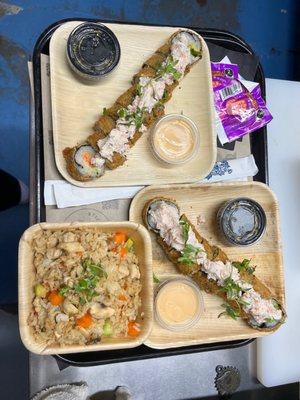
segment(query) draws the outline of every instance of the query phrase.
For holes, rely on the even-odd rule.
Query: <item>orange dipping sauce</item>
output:
[[[173,114],[164,117],[158,121],[154,128],[152,135],[152,144],[153,150],[157,158],[162,161],[169,164],[182,164],[192,159],[198,144],[198,133],[197,128],[191,120],[181,115]]]

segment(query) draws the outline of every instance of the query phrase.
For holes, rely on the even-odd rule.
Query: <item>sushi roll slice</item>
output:
[[[144,223],[148,229],[156,233],[159,233],[159,228],[158,230],[152,216],[152,212],[156,210],[162,203],[166,203],[170,205],[174,210],[175,214],[177,214],[179,219],[180,215],[180,210],[175,200],[162,197],[158,197],[149,201],[144,207],[143,211],[143,215],[142,215]]]
[[[118,98],[116,101],[116,104],[120,105],[120,106],[125,108],[131,104],[132,104],[133,101],[137,93],[137,87],[138,86],[134,85],[131,87],[125,92],[120,96]]]
[[[165,115],[165,109],[163,104],[159,103],[158,103],[153,109],[150,113],[145,111],[144,116],[143,124],[148,128],[158,119],[164,115]]]
[[[108,168],[112,170],[117,168],[122,165],[123,165],[126,160],[126,157],[123,155],[119,153],[115,152],[113,155],[112,160],[105,159],[105,166]]]
[[[134,84],[138,84],[141,77],[144,77],[155,78],[156,74],[156,70],[153,68],[149,66],[146,66],[142,68],[138,73],[134,75],[132,82]]]
[[[166,56],[170,54],[171,48],[171,44],[169,40],[168,42],[163,45],[159,48],[157,49],[156,53],[160,54],[161,55]]]
[[[124,164],[126,160],[126,156],[119,153],[115,152],[113,156],[111,161],[107,159],[105,160],[105,164],[107,168],[111,169],[115,169]],[[132,147],[141,136],[143,134],[137,130],[134,135],[129,141],[129,146]]]
[[[160,54],[155,53],[155,54],[151,56],[148,60],[144,62],[143,67],[150,67],[156,70],[158,70],[162,63],[166,60],[167,56]]]
[[[94,149],[98,149],[98,141],[105,138],[108,135],[103,133],[105,132],[99,131],[91,134],[87,139],[87,143],[93,147]]]
[[[99,177],[104,174],[104,164],[98,155],[96,151],[91,145],[87,144],[83,144],[72,148],[68,148],[64,149],[63,154],[65,159],[68,172],[74,179],[81,181],[87,181],[95,179]],[[91,163],[93,159],[97,159],[99,157],[99,161],[95,164]]]
[[[192,65],[199,60],[202,56],[202,45],[201,40],[199,35],[194,32],[187,30],[183,30],[175,33],[171,38],[171,51],[173,55],[174,55],[176,59],[180,59],[181,57],[185,56],[185,49],[189,49],[189,54],[188,66]]]
[[[99,132],[100,134],[104,134],[104,136],[108,135],[112,129],[114,129],[116,125],[115,120],[108,115],[102,115],[95,124],[94,126],[94,130],[95,132]]]
[[[105,109],[104,111],[104,115],[107,115],[114,120],[117,121],[118,117],[119,119],[118,111],[123,107],[119,104],[115,103],[114,105],[109,108]]]
[[[233,273],[234,264],[241,264],[239,263],[231,263],[225,252],[217,246],[213,246],[204,238],[199,233],[193,225],[184,214],[180,216],[180,210],[176,202],[172,199],[157,197],[150,200],[146,203],[142,212],[143,222],[148,229],[156,234],[157,241],[164,251],[168,259],[175,264],[181,274],[187,275],[191,278],[198,284],[200,288],[208,293],[216,295],[222,298],[231,309],[233,314],[242,318],[248,325],[257,330],[269,332],[275,331],[285,322],[286,314],[282,305],[274,296],[269,288],[260,280],[254,275],[253,271],[244,267],[235,272],[238,285],[242,285],[239,289],[238,297],[232,297],[232,293],[228,295],[224,279],[222,283],[218,282],[216,278],[209,278],[206,272],[205,265],[217,264],[216,274],[219,269],[221,276],[226,276],[226,265],[231,264],[231,272],[230,279]],[[183,243],[182,240],[184,238],[183,229],[185,229],[188,240],[192,240],[193,244],[191,247],[196,246],[200,249],[197,254],[207,254],[197,261],[196,258],[190,259],[185,263],[183,259],[184,250],[187,242]],[[169,235],[171,225],[172,236]],[[190,229],[193,234],[189,235]],[[184,256],[188,258],[188,253]]]
[[[178,85],[179,85],[179,81],[176,81],[176,80],[170,85],[166,85],[165,88],[164,94],[161,100],[164,103],[168,102],[171,99],[173,92]]]

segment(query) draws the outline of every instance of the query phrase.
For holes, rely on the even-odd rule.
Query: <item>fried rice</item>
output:
[[[47,345],[57,344],[61,346],[78,344],[79,345],[99,343],[103,338],[108,336],[114,338],[139,335],[139,325],[136,321],[139,315],[141,303],[140,293],[141,289],[140,274],[138,259],[134,251],[134,242],[123,233],[105,233],[95,228],[75,228],[66,230],[42,230],[33,238],[34,265],[36,272],[33,290],[34,294],[31,312],[28,319],[28,323],[37,341],[42,341]]]

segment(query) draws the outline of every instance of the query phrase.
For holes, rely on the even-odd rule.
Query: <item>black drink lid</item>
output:
[[[83,23],[76,27],[71,33],[68,39],[67,46],[67,56],[70,64],[73,70],[82,76],[91,79],[98,79],[110,73],[117,65],[120,59],[120,47],[119,42],[114,33],[107,27],[99,23]]]

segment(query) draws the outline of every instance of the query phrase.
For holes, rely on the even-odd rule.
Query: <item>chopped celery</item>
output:
[[[134,242],[132,238],[128,238],[128,239],[125,244],[125,248],[129,251],[132,251],[133,250]]]
[[[111,336],[113,332],[111,324],[109,319],[106,319],[104,324],[103,327],[103,336]]]
[[[47,289],[41,284],[36,284],[34,289],[35,293],[36,296],[39,297],[43,298],[46,297],[47,293]]]

